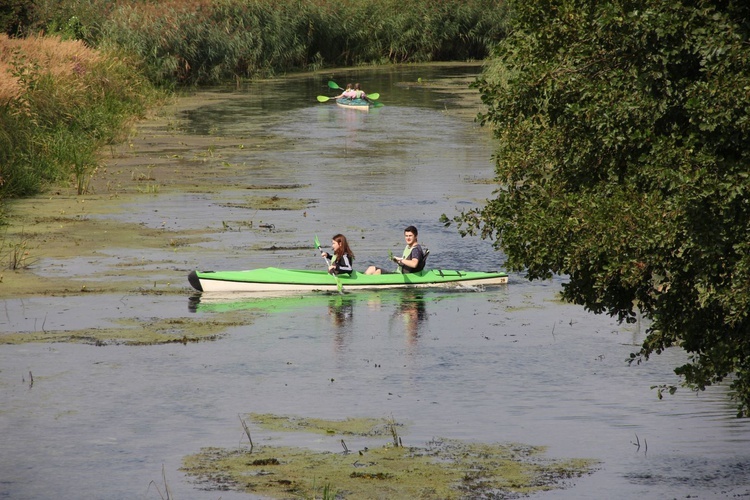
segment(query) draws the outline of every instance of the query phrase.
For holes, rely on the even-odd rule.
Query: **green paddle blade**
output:
[[[317,95],[317,100],[322,103],[327,101],[332,98],[326,97],[328,96],[319,95],[318,97]]]
[[[371,106],[372,108],[376,108],[383,107],[384,105],[383,103],[379,102],[374,102]]]
[[[321,246],[318,238],[316,234],[314,240],[316,250],[317,249],[320,249]]]
[[[379,99],[380,98],[380,94],[378,93],[373,93],[371,94],[367,94],[367,97],[372,100],[375,101]]]
[[[331,81],[328,82],[328,87],[334,89],[342,89],[335,82]]]

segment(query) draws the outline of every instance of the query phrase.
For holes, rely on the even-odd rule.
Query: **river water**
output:
[[[240,90],[215,90],[216,98],[177,117],[188,148],[192,137],[263,137],[265,146],[224,151],[223,189],[157,194],[105,217],[180,231],[205,229],[208,241],[162,252],[148,251],[148,262],[165,262],[143,270],[144,286],[161,279],[185,285],[178,293],[87,295],[3,300],[0,332],[106,328],[122,320],[246,318],[248,323],[229,328],[220,339],[209,342],[147,346],[52,344],[0,345],[0,498],[161,498],[154,486],[168,483],[172,499],[250,498],[245,493],[205,491],[180,472],[181,458],[208,446],[237,447],[245,437],[237,416],[254,412],[327,418],[384,417],[408,424],[402,436],[406,444],[423,444],[435,436],[480,442],[516,442],[547,447],[549,458],[592,458],[600,462],[593,474],[567,481],[564,488],[532,496],[539,499],[620,498],[750,498],[750,421],[737,419],[723,386],[696,394],[684,389],[659,401],[651,385],[678,383],[672,369],[687,358],[675,348],[633,367],[624,361],[643,341],[645,324],[623,325],[556,300],[563,278],[531,283],[514,274],[507,286],[461,291],[396,291],[272,298],[198,296],[187,287],[186,274],[193,269],[242,269],[266,266],[320,268],[324,263],[310,247],[316,234],[325,245],[336,231],[348,235],[356,255],[355,268],[386,264],[387,252],[402,249],[402,228],[413,223],[431,252],[429,267],[474,270],[502,270],[503,255],[478,238],[463,239],[438,219],[475,206],[492,193],[492,138],[470,119],[480,106],[443,89],[439,82],[471,79],[478,67],[411,66],[292,78],[256,83]],[[332,77],[341,85],[358,79],[369,92],[379,92],[385,106],[363,113],[316,102],[315,95],[334,95],[325,83]],[[98,259],[39,262],[36,272],[70,276],[108,268],[115,260],[140,258],[145,250],[115,249]],[[243,206],[252,195],[309,200],[305,206],[287,210],[249,210]],[[295,445],[340,452],[338,441],[295,436]]]

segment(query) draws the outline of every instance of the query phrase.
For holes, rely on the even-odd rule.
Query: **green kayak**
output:
[[[335,100],[337,104],[340,107],[365,111],[369,110],[372,104],[367,100],[359,98],[339,98]]]
[[[353,272],[349,275],[342,274],[335,277],[325,271],[293,270],[269,267],[259,269],[239,271],[192,271],[188,276],[189,283],[197,290],[204,292],[274,292],[335,291],[340,290],[407,288],[477,286],[504,284],[509,280],[507,274],[502,272],[479,272],[448,270],[425,270],[417,273],[401,274],[397,273],[374,275]]]

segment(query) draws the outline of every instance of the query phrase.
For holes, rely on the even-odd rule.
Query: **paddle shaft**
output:
[[[339,293],[343,293],[342,288],[343,286],[335,272],[331,273],[329,269],[331,265],[331,261],[324,255],[322,255],[327,265],[327,269],[333,276],[337,285],[337,289]],[[316,249],[322,253],[322,249],[319,241],[317,235],[315,237],[315,243]]]

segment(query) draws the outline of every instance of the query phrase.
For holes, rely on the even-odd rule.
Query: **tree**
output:
[[[509,36],[497,47],[492,63],[477,84],[487,108],[480,121],[492,126],[499,143],[495,157],[498,188],[485,206],[454,217],[462,234],[480,234],[506,253],[508,270],[524,271],[530,279],[544,279],[556,274],[567,276],[562,298],[596,313],[607,313],[623,321],[634,322],[638,311],[650,321],[645,342],[629,361],[638,362],[669,347],[680,346],[690,354],[689,362],[674,371],[695,391],[728,378],[741,417],[750,411],[750,36],[750,5],[737,0],[649,2],[645,1],[510,0]],[[675,387],[660,386],[659,392],[674,392]]]
[[[24,29],[31,23],[31,18],[33,17],[34,5],[27,0],[3,0],[0,4],[0,32],[4,33],[10,36],[16,36],[22,34]]]

